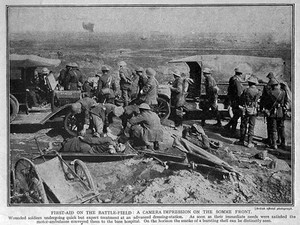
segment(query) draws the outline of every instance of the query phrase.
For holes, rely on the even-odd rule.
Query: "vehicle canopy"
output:
[[[190,78],[194,79],[194,85],[190,87],[190,91],[194,93],[193,96],[199,96],[200,92],[199,87],[202,82],[202,69],[207,67],[212,70],[212,76],[216,79],[217,83],[228,82],[230,77],[234,75],[234,69],[238,67],[243,73],[243,79],[246,81],[248,77],[252,74],[257,76],[260,82],[267,82],[268,80],[266,76],[269,72],[273,72],[275,76],[279,76],[285,72],[285,63],[282,58],[257,57],[255,56],[233,55],[197,55],[178,59],[174,59],[168,63],[185,63],[189,68]]]
[[[39,56],[33,55],[25,55],[11,54],[9,57],[10,64],[10,68],[28,68],[35,67],[33,68],[40,67],[57,67],[61,62],[62,61],[58,59],[54,59],[44,58]]]
[[[12,94],[18,92],[16,93],[23,92],[27,87],[27,82],[31,79],[32,79],[34,74],[34,70],[38,67],[54,67],[58,66],[61,62],[61,60],[57,59],[53,59],[45,58],[34,55],[24,55],[12,54],[9,56],[10,70],[10,76],[11,84],[10,89],[12,93]]]
[[[39,67],[47,67],[49,68],[58,66],[62,61],[58,59],[54,59],[44,58],[39,56],[33,55],[26,55],[10,54],[9,57],[9,67],[10,89],[10,96],[13,96],[16,101],[17,101],[17,105],[25,105],[26,112],[28,113],[28,88],[33,86],[32,80],[34,76],[35,70]],[[57,83],[52,73],[47,77],[49,82],[48,82],[51,87],[52,91]]]

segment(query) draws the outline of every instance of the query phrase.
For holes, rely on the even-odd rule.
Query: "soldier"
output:
[[[73,113],[78,115],[78,119],[83,121],[83,128],[79,127],[80,132],[78,133],[82,136],[85,136],[86,132],[89,127],[91,122],[92,122],[94,127],[96,131],[93,136],[99,137],[104,135],[104,132],[109,122],[109,118],[108,118],[111,113],[117,116],[118,116],[122,115],[124,111],[122,107],[118,107],[112,104],[98,104],[92,99],[88,97],[86,97],[72,104],[72,109]]]
[[[142,90],[146,83],[148,78],[147,77],[144,73],[144,69],[141,67],[139,67],[136,71],[136,72],[139,77],[138,84],[139,92]]]
[[[40,86],[39,88],[40,82],[40,80],[38,72],[35,69],[34,73],[33,78],[29,80],[28,81],[26,92],[27,91],[29,95],[29,108],[35,107],[39,107],[39,103],[41,102],[41,98],[39,93],[40,91]]]
[[[120,84],[121,94],[121,95],[124,101],[124,106],[127,106],[130,100],[131,92],[131,86],[132,82],[131,77],[132,73],[130,69],[127,66],[126,62],[122,61],[118,63],[119,67]]]
[[[240,69],[239,68],[235,68],[235,74],[234,76],[230,78],[229,82],[228,91],[228,97],[230,105],[232,108],[233,114],[233,118],[229,121],[227,125],[223,126],[225,127],[223,128],[230,129],[235,133],[238,120],[240,118],[241,114],[241,112],[239,108],[239,99],[243,91],[243,86],[241,82],[241,77],[242,73]]]
[[[177,69],[175,69],[172,73],[174,77],[175,80],[173,82],[171,88],[170,86],[171,92],[171,104],[174,117],[175,128],[173,129],[177,130],[178,126],[182,126],[183,118],[183,107],[185,103],[185,96],[183,88],[183,80],[181,77],[180,71]]]
[[[78,67],[78,64],[74,63],[69,63],[68,66],[69,68],[70,66],[69,70],[66,71],[65,78],[65,85],[66,89],[64,90],[80,90],[83,84],[83,76],[81,72]]]
[[[240,130],[240,140],[234,143],[237,144],[246,146],[250,148],[254,147],[253,140],[255,124],[257,115],[258,101],[261,95],[260,91],[257,89],[256,85],[258,84],[258,80],[256,77],[252,76],[248,79],[248,83],[249,87],[243,91],[243,92],[240,98],[240,107],[242,111],[242,114]],[[248,139],[247,143],[245,143],[246,135],[247,132],[248,134]],[[248,128],[248,133],[247,131]]]
[[[158,87],[158,83],[155,77],[156,71],[151,68],[147,68],[146,70],[147,80],[145,84],[140,93],[141,93],[141,100],[143,100],[143,102],[148,104],[151,108],[159,103],[157,101],[158,95],[157,91]]]
[[[103,65],[101,69],[101,70],[103,74],[99,79],[98,82],[97,92],[98,100],[100,103],[109,103],[114,104],[115,92],[116,94],[117,88],[115,80],[109,72],[109,70],[108,66],[104,65]]]
[[[287,95],[285,91],[281,89],[279,84],[277,80],[273,78],[269,81],[269,86],[270,84],[271,88],[270,92],[264,93],[263,100],[264,98],[263,104],[262,106],[267,116],[267,121],[269,128],[270,141],[269,146],[270,147],[274,149],[277,149],[277,136],[281,137],[280,138],[281,146],[279,147],[285,148],[286,146],[285,133],[285,129],[284,122],[286,109],[288,108],[288,104]]]
[[[161,126],[160,119],[156,113],[152,112],[149,105],[145,103],[143,103],[139,106],[140,114],[130,119],[128,123],[131,125],[130,131],[130,135],[138,146],[143,146],[144,149],[153,149],[150,143],[154,143],[154,148],[155,150],[159,149],[159,142],[162,142],[163,134],[162,128]]]
[[[212,76],[211,74],[211,70],[208,68],[204,68],[203,73],[205,80],[206,97],[207,99],[206,106],[204,107],[204,111],[208,111],[211,108],[214,115],[216,116],[217,122],[215,125],[222,127],[220,114],[218,110],[218,103],[217,105],[218,93],[219,89],[215,80]],[[202,126],[206,125],[205,124],[205,119],[202,119]]]
[[[262,110],[262,106],[266,104],[266,101],[272,89],[270,83],[272,79],[275,79],[273,72],[269,72],[266,77],[269,79],[268,84],[264,86],[260,102],[261,112]],[[270,132],[271,134],[271,129],[270,125],[267,119],[267,139],[266,139],[263,141],[267,144],[270,144],[271,142],[271,137]]]

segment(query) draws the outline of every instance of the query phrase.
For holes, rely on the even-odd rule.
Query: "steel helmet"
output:
[[[125,111],[123,107],[122,106],[118,106],[114,108],[113,111],[114,115],[118,117],[121,117],[119,116],[123,115],[124,111]]]
[[[101,67],[101,71],[109,71],[110,70],[108,66],[104,65]]]
[[[269,72],[267,76],[266,77],[270,79],[275,78],[275,77],[273,73],[274,72]]]
[[[146,71],[146,75],[151,76],[155,76],[156,75],[156,71],[155,70],[151,68],[147,68]]]
[[[211,69],[209,68],[204,68],[203,70],[203,74],[211,74]]]
[[[235,73],[238,74],[242,74],[242,72],[238,67],[234,69]]]
[[[176,69],[171,73],[174,75],[178,77],[182,76],[181,75],[180,71],[177,69]]]
[[[71,105],[72,111],[75,113],[79,113],[77,112],[81,110],[81,104],[77,102],[78,103],[74,103]]]
[[[268,84],[271,85],[275,85],[279,84],[277,80],[275,78],[271,78]]]
[[[146,103],[142,103],[139,107],[139,109],[143,109],[150,110],[151,109],[149,105]]]
[[[254,83],[256,86],[258,84],[258,80],[257,77],[253,76],[250,76],[248,80],[249,83]]]
[[[138,67],[136,70],[136,72],[143,72],[144,71],[143,67]]]
[[[126,66],[128,64],[124,61],[121,61],[117,64],[120,66]]]
[[[49,72],[50,72],[48,68],[47,69],[46,67],[42,69],[42,74],[49,74]]]

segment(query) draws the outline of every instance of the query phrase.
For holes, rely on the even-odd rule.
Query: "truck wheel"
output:
[[[157,102],[158,100],[158,105],[154,108],[154,112],[156,112],[161,120],[162,121],[163,121],[169,117],[171,111],[170,108],[170,104],[164,99],[160,97],[158,97]]]
[[[65,115],[64,123],[64,127],[68,134],[72,136],[77,136],[78,130],[78,123],[77,118],[72,112],[68,112],[66,116]]]
[[[10,122],[12,122],[15,118],[17,115],[19,111],[19,106],[18,101],[15,101],[11,96],[10,98]]]

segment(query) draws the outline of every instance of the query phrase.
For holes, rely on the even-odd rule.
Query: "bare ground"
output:
[[[267,149],[261,142],[261,138],[266,136],[259,131],[264,130],[264,124],[259,119],[257,127],[256,147],[251,149],[233,144],[236,138],[223,129],[212,126],[213,121],[209,121],[204,128],[209,137],[223,144],[218,150],[211,149],[210,152],[219,157],[235,168],[243,176],[237,177],[225,176],[212,171],[194,170],[189,167],[172,166],[167,169],[154,159],[142,156],[122,161],[95,163],[86,163],[92,175],[98,191],[101,193],[100,198],[104,203],[133,203],[152,204],[156,203],[169,204],[175,203],[194,204],[256,203],[288,203],[292,202],[291,161],[291,151],[284,150],[272,151],[269,148],[267,160],[255,159],[254,155]],[[24,133],[18,126],[17,133],[10,133],[10,143],[12,166],[20,156],[30,158],[38,155],[37,145],[33,137],[37,136],[40,149],[47,148],[49,141],[53,142],[53,149],[59,149],[65,134],[60,127],[60,123],[40,127],[30,133],[25,129]],[[181,130],[175,131],[169,125],[173,123],[169,121],[164,128],[164,141],[161,150],[171,146],[173,141],[172,134],[180,135]],[[186,125],[191,124],[198,121],[186,121]],[[286,127],[289,129],[289,120]],[[17,128],[12,127],[12,132]]]

